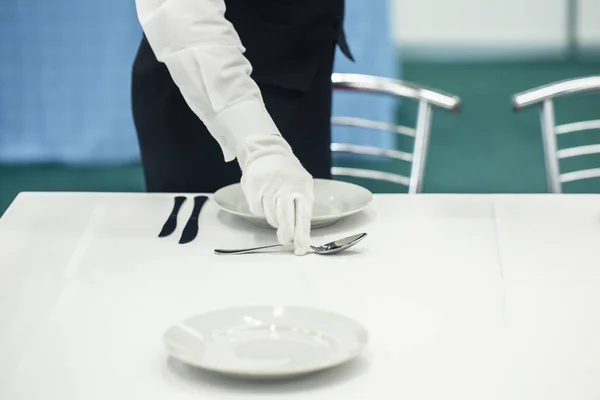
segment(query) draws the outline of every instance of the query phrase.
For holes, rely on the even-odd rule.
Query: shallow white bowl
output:
[[[372,200],[372,192],[360,186],[342,181],[314,179],[314,190],[315,198],[311,223],[312,229],[328,226],[347,216],[355,214],[365,209]],[[214,195],[215,202],[222,210],[245,219],[255,225],[262,227],[272,227],[265,219],[254,215],[250,211],[240,184],[240,183],[227,186],[217,191]]]
[[[256,379],[271,379],[302,375],[336,366],[351,360],[360,354],[367,342],[367,331],[359,323],[340,315],[315,309],[298,307],[252,306],[214,311],[189,318],[171,327],[164,335],[164,342],[171,356],[185,363],[210,371],[233,376]]]

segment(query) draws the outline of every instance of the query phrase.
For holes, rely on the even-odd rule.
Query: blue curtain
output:
[[[346,18],[345,25],[348,42],[356,62],[354,63],[344,57],[338,49],[336,56],[334,71],[342,73],[359,73],[401,79],[401,69],[396,47],[392,39],[391,24],[391,18],[389,0],[346,0]],[[338,116],[348,116],[365,118],[385,122],[395,122],[395,112],[399,102],[391,98],[374,95],[342,92],[334,94],[333,103],[333,115]],[[395,146],[394,134],[370,131],[355,128],[339,127],[334,127],[332,133],[334,141],[339,142],[390,148]]]
[[[132,121],[129,90],[131,66],[141,35],[135,12],[135,2],[131,0],[84,1],[80,0],[4,0],[0,10],[0,162],[47,162],[86,163],[119,162],[139,159],[137,141]]]
[[[4,0],[0,9],[0,162],[118,163],[139,160],[139,153],[131,114],[130,97],[130,79],[131,67],[141,35],[133,0],[84,1],[80,0]],[[390,30],[388,0],[347,0],[347,14],[346,27],[349,41],[357,62],[353,64],[337,53],[335,70],[341,72],[355,72],[394,77],[399,77]],[[393,120],[394,103],[389,99],[369,99],[363,97],[336,95],[334,99],[335,114],[369,117],[385,121]],[[389,147],[394,144],[389,136],[337,129],[333,132],[336,140]]]

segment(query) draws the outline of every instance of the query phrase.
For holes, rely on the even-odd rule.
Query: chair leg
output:
[[[416,132],[414,145],[413,158],[409,188],[408,192],[411,194],[421,193],[422,189],[426,163],[426,159],[428,148],[432,114],[432,107],[427,101],[421,100],[419,104]]]
[[[541,112],[541,122],[546,172],[546,176],[548,189],[551,193],[561,193],[562,190],[560,178],[559,163],[557,151],[557,144],[555,132],[555,119],[554,108],[552,100],[548,99],[543,102]]]

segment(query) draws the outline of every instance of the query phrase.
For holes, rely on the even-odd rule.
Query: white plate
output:
[[[368,206],[372,199],[372,193],[363,187],[342,181],[315,179],[314,184],[315,198],[311,223],[311,228],[318,228],[330,225],[347,216],[360,212]],[[224,187],[214,194],[214,199],[218,206],[225,211],[241,217],[258,226],[265,227],[271,227],[265,219],[254,215],[250,211],[239,183]]]
[[[359,355],[367,342],[367,332],[359,323],[342,316],[310,308],[290,307],[255,306],[220,310],[192,317],[171,327],[164,335],[164,342],[171,355],[182,362],[207,370],[232,376],[256,379],[270,379],[302,375],[339,365]]]

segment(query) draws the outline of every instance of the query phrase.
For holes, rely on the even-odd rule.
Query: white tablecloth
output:
[[[315,244],[364,230],[370,235],[352,251],[332,257],[314,255],[262,254],[239,256],[215,256],[212,249],[272,243],[274,232],[254,227],[222,212],[209,200],[200,215],[198,239],[186,246],[176,243],[194,202],[189,199],[181,210],[178,231],[164,240],[156,237],[172,206],[172,195],[29,193],[19,195],[0,221],[0,400],[178,399],[445,399],[600,399],[600,195],[376,195],[372,206],[361,214],[314,233]],[[370,344],[364,356],[346,366],[299,380],[273,384],[239,382],[193,370],[167,357],[161,341],[163,331],[176,321],[194,314],[222,307],[253,304],[284,304],[311,306],[345,314],[362,322],[370,332]]]

